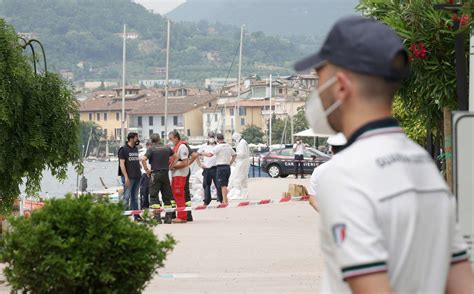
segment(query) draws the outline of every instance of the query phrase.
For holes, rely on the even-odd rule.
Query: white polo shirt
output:
[[[181,144],[179,147],[177,152],[178,158],[177,160],[184,160],[189,159],[189,150],[188,148],[185,144]],[[184,168],[179,169],[175,169],[171,170],[171,176],[174,177],[179,176],[183,177],[187,177],[189,174],[190,170],[189,166]]]
[[[318,186],[319,180],[322,174],[330,165],[331,160],[328,161],[318,166],[314,169],[310,179],[309,191],[309,195],[314,196],[317,198],[318,194],[317,189],[318,191]]]
[[[215,155],[211,157],[203,156],[200,157],[203,159],[203,164],[208,168],[210,168],[216,166],[217,162],[216,160],[216,156]],[[198,153],[206,152],[207,153],[212,153],[216,145],[205,143],[207,144],[204,144],[199,148]]]
[[[216,159],[216,164],[219,165],[229,165],[233,156],[236,154],[235,152],[230,145],[226,143],[221,143],[223,144],[217,144],[213,149],[211,153],[215,155]]]
[[[296,155],[304,155],[304,150],[305,152],[306,146],[304,145],[305,144],[301,142],[300,144],[296,144],[296,142],[293,146],[295,156]]]
[[[322,293],[350,293],[350,289],[345,280],[352,277],[379,272],[387,272],[392,289],[397,293],[444,293],[448,271],[452,262],[467,260],[467,249],[456,226],[455,201],[434,163],[426,151],[407,137],[391,118],[369,124],[355,134],[356,140],[349,140],[348,147],[333,157],[330,164],[319,179],[317,192],[321,218],[321,243],[326,265],[322,288]]]

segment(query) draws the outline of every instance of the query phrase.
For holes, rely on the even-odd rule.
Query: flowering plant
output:
[[[403,84],[396,101],[395,114],[411,137],[420,143],[424,143],[428,129],[431,130],[438,145],[442,147],[443,131],[443,108],[446,107],[452,110],[457,108],[457,99],[455,61],[455,51],[454,47],[456,35],[460,33],[467,33],[472,23],[472,19],[469,15],[470,8],[468,3],[457,13],[435,10],[434,4],[445,4],[447,0],[362,0],[358,8],[364,15],[376,18],[394,29],[404,41],[410,55],[411,69],[410,77]],[[469,38],[465,38],[466,63],[468,59]],[[460,28],[457,32],[452,30],[455,21],[460,21]]]

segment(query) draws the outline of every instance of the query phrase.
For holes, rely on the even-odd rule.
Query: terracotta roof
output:
[[[194,108],[203,106],[209,102],[217,99],[216,96],[208,95],[199,95],[195,96],[188,96],[180,98],[170,97],[168,100],[168,114],[182,114],[188,112]],[[164,97],[153,97],[146,102],[129,113],[132,115],[161,114],[165,114],[165,101]]]
[[[125,97],[125,109],[134,113],[142,113],[146,114],[151,113],[164,113],[164,97],[160,96],[161,89],[146,89],[140,91],[138,95],[136,95]],[[91,97],[80,102],[80,112],[99,111],[112,111],[121,110],[122,106],[121,97],[116,97],[116,92],[112,91],[98,91],[91,94]],[[181,113],[186,112],[193,108],[195,103],[201,105],[217,98],[216,96],[208,95],[206,91],[201,91],[201,93],[205,93],[207,95],[196,95],[181,97],[169,97],[169,113]]]
[[[114,111],[122,109],[122,105],[121,100],[110,97],[104,97],[100,98],[90,98],[80,102],[80,112],[95,111]],[[125,109],[128,111],[137,108],[143,104],[147,100],[145,97],[137,100],[125,100]]]

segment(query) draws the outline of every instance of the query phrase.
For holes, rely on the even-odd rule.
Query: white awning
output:
[[[332,135],[325,134],[321,134],[315,133],[312,129],[308,129],[297,133],[292,136],[297,137],[329,137]]]

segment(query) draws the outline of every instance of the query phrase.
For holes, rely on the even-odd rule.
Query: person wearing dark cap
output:
[[[467,293],[473,289],[473,275],[468,259],[467,248],[457,227],[455,210],[456,202],[429,154],[405,135],[397,122],[391,115],[393,98],[409,71],[409,57],[400,37],[389,27],[375,20],[359,16],[351,16],[339,20],[330,31],[320,51],[296,64],[295,70],[316,70],[319,77],[319,87],[306,102],[306,117],[315,133],[334,134],[341,131],[348,140],[346,147],[332,158],[330,165],[321,175],[318,185],[318,202],[321,218],[321,243],[327,269],[323,277],[322,292],[335,293]]]
[[[228,197],[227,199],[228,192],[228,188],[229,180],[231,173],[230,165],[232,165],[236,158],[236,153],[230,145],[225,142],[223,133],[218,133],[216,136],[218,144],[214,147],[212,151],[208,152],[201,152],[200,154],[204,156],[211,157],[216,156],[217,173],[218,189],[222,190],[223,203],[228,205]]]
[[[204,205],[209,205],[211,201],[211,187],[213,182],[217,189],[217,193],[218,201],[223,203],[222,190],[218,188],[217,175],[217,162],[215,156],[209,157],[201,156],[197,161],[198,165],[203,169],[203,178],[204,200]],[[212,152],[217,143],[215,139],[215,132],[209,132],[208,137],[208,141],[199,148],[198,154],[205,152]]]

